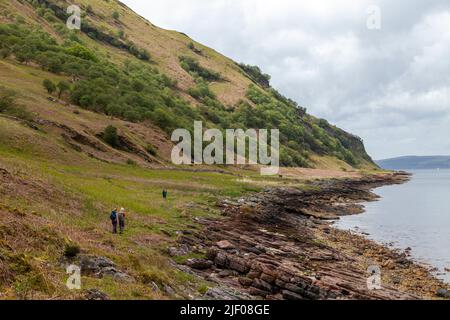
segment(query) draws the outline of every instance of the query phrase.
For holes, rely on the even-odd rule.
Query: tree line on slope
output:
[[[358,160],[350,148],[349,137],[337,129],[306,114],[306,110],[273,89],[262,90],[255,86],[250,86],[246,98],[252,103],[243,100],[234,106],[224,106],[209,88],[208,82],[219,81],[224,78],[218,73],[204,68],[194,58],[180,57],[180,65],[196,80],[196,86],[188,91],[200,103],[200,107],[194,107],[177,95],[177,83],[153,67],[138,60],[128,59],[121,64],[111,62],[108,57],[86,47],[81,39],[70,34],[64,35],[64,43],[59,43],[46,32],[29,28],[25,23],[0,25],[0,54],[2,58],[12,57],[24,64],[32,62],[49,72],[68,76],[70,80],[53,83],[48,79],[42,83],[49,94],[57,93],[59,98],[67,99],[74,104],[86,109],[135,122],[149,120],[169,133],[176,128],[186,128],[191,131],[194,120],[204,121],[207,127],[225,128],[279,128],[282,147],[281,152],[281,163],[286,166],[309,166],[311,162],[309,157],[311,153],[335,156],[352,165],[358,165]]]

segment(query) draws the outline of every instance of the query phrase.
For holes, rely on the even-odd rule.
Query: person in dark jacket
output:
[[[165,200],[167,200],[168,192],[168,191],[164,189],[162,193],[164,201]]]
[[[118,218],[117,209],[114,209],[111,213],[110,217],[112,224],[112,232],[113,234],[117,234],[117,230]]]
[[[122,234],[124,230],[125,226],[125,222],[126,214],[124,207],[123,209],[122,207],[118,215],[119,225],[120,230],[120,234]]]

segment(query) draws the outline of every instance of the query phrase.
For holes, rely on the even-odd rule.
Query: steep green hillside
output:
[[[30,110],[41,117],[48,111],[49,103],[33,107],[33,99],[47,99],[51,95],[55,101],[65,104],[72,104],[87,110],[132,122],[157,131],[166,140],[162,145],[170,146],[168,139],[154,125],[169,133],[175,128],[192,128],[193,120],[203,120],[207,127],[226,128],[279,128],[281,133],[281,163],[286,166],[319,167],[323,162],[314,160],[321,157],[333,158],[332,166],[337,168],[356,167],[375,167],[360,139],[306,113],[306,110],[293,101],[281,95],[269,85],[269,76],[262,74],[259,68],[238,64],[214,51],[195,42],[183,34],[157,28],[116,0],[75,1],[51,0],[7,1],[1,0],[0,50],[2,61],[2,87],[16,91]],[[66,7],[74,2],[82,7],[82,31],[71,31],[64,26],[67,19]],[[139,151],[146,158],[154,157],[155,152],[149,152],[147,146],[156,142],[142,140],[124,151]],[[33,98],[19,72],[24,70],[33,75]],[[168,161],[168,153],[163,151],[158,158]],[[9,77],[14,78],[13,83],[5,80]],[[47,79],[45,88],[41,83]]]
[[[168,248],[198,231],[200,218],[223,219],[216,206],[218,200],[244,196],[270,186],[303,188],[302,181],[315,178],[359,176],[354,167],[373,169],[374,165],[358,138],[307,114],[305,110],[269,86],[270,78],[255,67],[240,65],[180,33],[159,29],[115,0],[46,1],[0,0],[0,299],[61,299],[90,298],[100,291],[113,299],[201,298],[208,288],[215,285],[199,278],[174,264],[205,256],[205,248],[198,246],[187,254],[170,257]],[[277,128],[281,129],[282,161],[284,165],[339,169],[339,171],[282,168],[281,177],[263,177],[252,168],[198,166],[194,168],[173,166],[169,161],[172,147],[170,132],[177,127],[191,128],[194,120],[202,120],[211,128]],[[68,290],[66,268],[70,263],[81,264],[83,259],[107,261],[108,268],[82,274],[82,290]],[[111,234],[109,214],[114,207],[125,207],[128,214],[126,232],[121,236]],[[83,10],[82,31],[70,31],[65,27],[66,9],[69,3],[78,3]],[[163,201],[161,193],[163,189],[169,190],[169,201]]]

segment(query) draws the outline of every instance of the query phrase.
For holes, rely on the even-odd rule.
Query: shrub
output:
[[[46,78],[43,82],[43,85],[45,89],[46,89],[49,94],[54,94],[52,93],[56,91],[56,86],[51,80],[47,79]]]
[[[3,58],[4,59],[9,57],[11,53],[10,49],[6,48],[2,48],[4,49],[0,49],[0,58]]]
[[[77,256],[81,251],[80,247],[76,244],[66,244],[64,251],[64,256],[68,258],[73,258]]]
[[[80,44],[76,44],[66,50],[67,53],[76,57],[78,57],[85,60],[91,61],[98,62],[98,59],[94,53]]]
[[[186,56],[183,56],[179,57],[181,67],[186,71],[192,75],[194,77],[199,77],[205,79],[203,80],[212,81],[218,81],[222,80],[221,75],[217,72],[209,70],[201,66],[200,65],[196,60],[190,57]]]
[[[270,84],[271,76],[267,74],[262,73],[261,69],[257,66],[253,66],[244,64],[238,64],[241,68],[252,80],[260,85],[264,88],[270,88]]]
[[[58,94],[58,98],[61,98],[62,94],[65,92],[70,90],[70,85],[67,81],[61,80],[57,85],[58,90],[59,90]]]
[[[4,112],[8,110],[14,106],[15,104],[16,95],[14,91],[6,89],[7,88],[1,87],[0,88],[0,112]]]
[[[135,161],[132,159],[127,159],[127,164],[131,166],[136,166],[137,165],[136,161]]]
[[[215,94],[211,91],[208,85],[203,81],[197,81],[197,84],[195,88],[191,88],[187,91],[192,97],[198,100],[208,100],[204,98],[207,98],[214,100],[216,98]]]
[[[33,116],[24,106],[20,105],[15,101],[17,97],[15,92],[7,89],[3,87],[0,87],[0,113],[3,113],[7,115],[28,121],[33,121]]]
[[[120,145],[119,137],[118,136],[118,132],[117,128],[111,125],[109,125],[109,126],[105,128],[103,135],[103,140],[112,147],[115,148],[119,147]]]
[[[145,148],[148,153],[153,156],[157,156],[157,152],[156,148],[152,145],[151,144],[147,144],[146,148]]]
[[[112,15],[113,19],[115,20],[119,20],[120,16],[119,12],[115,11],[114,11]]]

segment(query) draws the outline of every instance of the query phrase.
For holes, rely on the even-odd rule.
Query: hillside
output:
[[[405,156],[401,157],[388,159],[376,161],[379,166],[384,169],[391,170],[397,170],[420,169],[450,169],[450,156]]]
[[[160,29],[137,15],[119,2],[99,0],[93,1],[79,1],[83,14],[81,31],[70,31],[65,26],[67,1],[0,1],[2,9],[1,50],[1,85],[20,94],[28,109],[43,118],[49,110],[55,111],[55,104],[63,104],[67,107],[78,106],[84,109],[135,123],[158,137],[159,143],[153,138],[146,137],[146,143],[154,144],[162,160],[168,160],[170,142],[167,135],[176,127],[192,129],[194,120],[202,120],[206,127],[227,128],[279,128],[281,132],[281,161],[284,166],[354,168],[374,167],[360,139],[339,129],[325,121],[308,115],[304,109],[269,86],[269,78],[256,67],[241,65],[194,41],[182,33]],[[44,78],[56,83],[65,80],[66,88],[62,93],[47,94],[42,85]],[[62,115],[62,110],[57,110],[58,123],[76,130],[73,116]],[[98,137],[100,127],[96,124],[88,124]],[[147,152],[142,151],[141,156],[145,162],[149,162]],[[146,146],[138,143],[137,148],[144,150]],[[50,95],[54,101],[49,101]]]
[[[83,7],[82,31],[70,31],[65,27],[66,7],[73,1],[21,0],[0,0],[0,299],[66,299],[89,298],[134,299],[201,298],[214,284],[183,267],[187,260],[205,257],[206,248],[199,244],[189,245],[190,251],[173,252],[179,241],[201,233],[204,218],[219,222],[224,218],[216,203],[251,195],[271,186],[310,190],[309,180],[324,178],[357,178],[376,169],[359,138],[308,114],[306,110],[269,87],[269,78],[257,68],[238,64],[178,32],[159,29],[118,2],[111,0],[75,1]],[[181,167],[170,164],[172,145],[170,134],[174,128],[192,128],[193,120],[202,120],[209,128],[280,128],[283,168],[279,177],[262,177],[253,167],[211,166]],[[83,265],[83,291],[67,290],[65,267],[72,263]],[[128,215],[125,235],[111,235],[109,214],[115,207],[126,208]],[[163,201],[161,193],[163,189],[169,190],[169,201]]]

